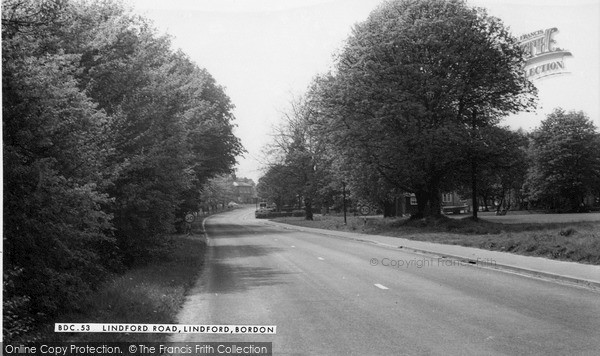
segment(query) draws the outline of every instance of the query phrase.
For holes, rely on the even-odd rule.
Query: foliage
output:
[[[288,167],[282,164],[272,164],[267,170],[265,174],[259,179],[257,186],[257,193],[260,198],[267,201],[272,202],[279,208],[286,206],[297,206],[298,202],[298,195],[293,189],[289,189],[295,184],[291,180],[292,176],[288,169]]]
[[[512,195],[519,192],[524,182],[527,168],[527,150],[528,142],[527,135],[521,131],[514,131],[503,127],[491,126],[479,130],[482,144],[477,151],[480,156],[478,160],[477,194],[486,207],[489,201],[497,203],[496,208],[508,207],[513,203],[517,203]],[[469,185],[469,177],[471,173],[468,168],[469,161],[465,160],[463,170],[456,179],[464,184],[458,189],[463,198],[472,198],[472,191]]]
[[[318,131],[318,126],[313,123],[315,113],[306,96],[292,101],[288,112],[284,113],[284,124],[275,136],[275,141],[272,149],[275,153],[275,161],[268,169],[266,173],[260,180],[257,188],[260,195],[275,202],[279,208],[285,205],[295,205],[296,201],[304,203],[305,217],[308,221],[313,219],[313,207],[315,203],[321,205],[323,201],[317,198],[320,191],[327,190],[327,185],[331,177],[328,173],[331,161],[328,155],[321,136]]]
[[[516,41],[498,19],[487,16],[483,10],[469,8],[461,1],[400,1],[388,2],[372,13],[365,23],[357,25],[337,61],[336,72],[316,79],[314,106],[326,136],[337,155],[369,167],[396,190],[415,193],[419,204],[419,215],[440,213],[440,190],[442,186],[456,186],[459,182],[452,181],[465,153],[465,143],[469,144],[469,152],[476,152],[480,141],[477,134],[480,128],[495,125],[503,115],[531,107],[535,101],[535,89],[526,79],[521,71],[522,56]]]
[[[214,206],[220,203],[227,203],[236,200],[236,194],[233,183],[236,181],[234,176],[230,175],[222,175],[209,180],[204,186],[201,193],[201,200],[203,203],[205,209],[209,207]]]
[[[114,238],[110,237],[111,215],[101,209],[111,200],[96,188],[104,183],[98,172],[106,160],[107,148],[98,138],[107,118],[77,86],[78,55],[55,51],[42,52],[38,47],[58,32],[55,28],[58,8],[65,5],[57,2],[53,8],[49,2],[25,3],[28,8],[23,9],[9,1],[4,9],[12,8],[13,12],[2,13],[11,20],[3,22],[3,118],[4,198],[5,297],[12,323],[5,324],[5,337],[19,337],[31,329],[34,321],[51,317],[64,308],[76,309],[81,298],[95,288],[105,274],[119,264]],[[37,5],[40,11],[54,12],[43,16],[33,10]],[[35,24],[47,31],[43,34]]]
[[[206,244],[196,236],[174,235],[169,255],[155,263],[134,268],[107,280],[86,303],[88,307],[80,312],[64,315],[63,320],[85,323],[131,323],[170,324],[177,323],[177,316],[185,301],[186,292],[194,285],[204,261],[197,257],[205,254]],[[64,342],[107,342],[106,333],[54,333],[52,327],[43,336],[45,341]],[[168,341],[170,335],[151,333],[142,334],[132,333],[120,333],[111,335],[111,342],[138,342],[145,341],[158,342]],[[200,220],[193,224],[192,230],[198,232],[202,229]]]
[[[583,112],[572,111],[568,112],[559,108],[554,110],[532,135],[529,153],[530,164],[525,185],[525,190],[530,201],[538,202],[547,208],[554,210],[575,212],[584,208],[584,199],[589,195],[595,193],[600,185],[600,135],[593,123]]]
[[[89,44],[84,45],[82,59],[83,71],[81,81],[88,93],[99,102],[101,108],[113,115],[107,131],[113,151],[108,169],[114,173],[108,192],[116,199],[112,209],[118,240],[128,265],[144,262],[163,249],[163,234],[173,232],[174,225],[184,212],[198,209],[198,193],[206,181],[213,176],[229,172],[241,150],[239,140],[233,135],[232,114],[233,107],[222,89],[206,71],[199,68],[180,52],[171,52],[168,37],[157,37],[145,20],[118,12],[109,6],[88,12],[78,29],[91,23],[98,23],[87,36]]]
[[[169,37],[158,36],[147,21],[131,14],[117,1],[81,2],[62,0],[30,1],[4,0],[2,4],[3,126],[4,188],[5,304],[9,322],[3,326],[6,340],[26,340],[34,322],[50,321],[61,312],[77,310],[87,295],[93,292],[109,273],[120,271],[126,266],[144,263],[168,244],[163,235],[172,231],[178,213],[194,203],[184,198],[200,191],[210,177],[229,172],[242,148],[233,131],[232,105],[223,90],[205,70],[199,68],[182,53],[171,51]]]

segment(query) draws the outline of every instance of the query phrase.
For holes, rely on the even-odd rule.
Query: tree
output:
[[[204,186],[201,193],[199,202],[203,205],[203,209],[211,209],[215,210],[219,203],[225,204],[226,203],[235,200],[234,181],[233,177],[229,175],[223,175],[210,179]]]
[[[95,289],[108,273],[119,269],[120,263],[115,240],[110,234],[112,216],[104,210],[111,200],[101,189],[107,183],[100,171],[104,167],[109,149],[100,138],[108,118],[78,85],[77,78],[80,55],[62,52],[56,44],[69,12],[67,4],[61,1],[8,1],[3,3],[2,23],[3,147],[4,169],[4,218],[3,235],[5,252],[4,307],[4,340],[21,340],[35,327],[36,323],[50,320],[63,310],[76,310],[82,307],[82,300]]]
[[[585,197],[600,186],[600,135],[593,123],[582,111],[567,111],[557,107],[542,123],[540,127],[532,133],[529,152],[530,164],[524,188],[530,201],[541,203],[546,208],[558,211],[578,212],[582,210]]]
[[[318,193],[323,186],[326,176],[325,172],[329,161],[325,152],[325,147],[316,127],[313,123],[315,113],[307,98],[303,97],[292,101],[288,112],[282,114],[285,120],[283,124],[275,135],[271,151],[274,161],[267,173],[268,178],[258,182],[261,187],[259,191],[266,192],[270,190],[273,193],[280,191],[280,188],[292,192],[303,204],[305,212],[305,217],[308,221],[313,219],[313,206],[318,198]],[[278,186],[278,188],[268,188],[263,186],[267,181]],[[279,176],[281,180],[277,181],[269,177]],[[280,200],[286,194],[275,194]]]
[[[493,201],[499,203],[496,207],[499,211],[503,206],[511,204],[511,195],[519,193],[524,182],[527,166],[526,152],[528,143],[526,134],[521,131],[513,131],[504,127],[492,126],[479,130],[482,144],[477,152],[481,157],[478,161],[478,171],[476,184],[478,188],[476,192],[477,196],[488,211],[488,202]],[[459,190],[462,197],[471,199],[473,192],[472,188],[470,162],[471,156],[465,153],[465,161],[460,165],[464,168],[454,180],[463,182]],[[469,152],[472,147],[466,146],[464,151]]]
[[[272,164],[267,169],[265,173],[259,180],[257,186],[257,193],[260,198],[267,201],[275,203],[278,209],[280,209],[286,206],[296,206],[298,203],[298,196],[297,191],[291,188],[297,183],[293,180],[293,176],[289,171],[289,167],[283,164]]]
[[[337,61],[336,72],[320,78],[319,112],[327,123],[328,134],[339,153],[366,161],[397,190],[416,193],[420,216],[440,214],[440,187],[450,185],[450,178],[462,159],[464,142],[470,142],[471,152],[476,152],[480,141],[477,133],[480,128],[496,124],[503,115],[533,106],[535,89],[522,73],[522,55],[517,43],[498,19],[487,16],[483,10],[469,8],[461,1],[430,0],[417,2],[400,0],[387,3],[372,13],[366,21],[356,27]],[[474,163],[478,159],[472,154]]]
[[[231,171],[237,155],[243,151],[238,138],[233,135],[233,104],[207,71],[192,63],[183,53],[171,51],[169,37],[157,35],[147,21],[128,12],[119,1],[94,2],[62,0],[2,0],[2,17],[4,204],[5,278],[3,288],[5,301],[5,340],[26,340],[34,325],[52,321],[59,313],[75,311],[110,273],[121,271],[124,267],[147,262],[158,254],[166,254],[169,240],[165,235],[173,230],[179,214],[195,204],[185,198],[198,194],[209,178]]]
[[[81,52],[81,71],[78,77],[80,87],[110,116],[104,136],[112,149],[104,173],[110,176],[111,184],[106,187],[106,192],[115,199],[109,210],[114,216],[115,234],[128,265],[146,262],[156,254],[166,250],[164,234],[171,233],[187,211],[199,209],[200,192],[211,177],[230,172],[242,150],[239,139],[233,135],[233,105],[209,73],[190,61],[184,53],[171,51],[170,38],[158,35],[145,19],[132,15],[118,2],[107,1],[102,3],[77,3],[73,5],[74,19],[66,29],[69,50]]]

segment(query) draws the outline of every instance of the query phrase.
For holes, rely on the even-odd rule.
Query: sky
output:
[[[172,38],[174,49],[181,49],[199,66],[207,69],[229,96],[235,106],[235,132],[248,152],[238,159],[237,176],[251,178],[257,182],[265,166],[264,148],[293,98],[303,94],[314,77],[332,68],[335,54],[340,51],[353,26],[363,21],[383,0],[127,0],[135,12],[151,20],[160,33],[168,33]],[[573,56],[565,59],[567,74],[540,79],[534,82],[538,89],[539,105],[535,112],[518,114],[507,117],[502,123],[514,129],[521,128],[531,132],[554,108],[561,107],[567,110],[583,110],[600,128],[600,0],[467,0],[468,5],[486,8],[489,15],[500,18],[515,36],[555,27],[560,31],[554,37],[558,46],[571,52]]]

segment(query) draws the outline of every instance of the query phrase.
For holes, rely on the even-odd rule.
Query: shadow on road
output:
[[[208,253],[209,279],[205,291],[209,293],[220,293],[220,294],[241,292],[258,287],[271,286],[285,283],[285,275],[290,273],[280,271],[279,269],[258,265],[256,258],[259,258],[283,251],[281,248],[266,246],[258,244],[230,245],[218,245],[208,246]]]
[[[255,234],[266,235],[282,235],[290,232],[279,229],[274,229],[266,228],[263,226],[259,226],[228,224],[211,223],[211,224],[207,228],[207,232],[210,238],[236,238],[247,237]]]
[[[286,284],[284,276],[288,274],[273,268],[263,267],[251,267],[236,265],[232,265],[225,262],[218,262],[214,261],[211,268],[212,272],[209,278],[209,282],[205,291],[208,293],[217,293],[222,294],[243,292],[252,289],[260,287]]]
[[[217,245],[209,246],[208,254],[210,263],[218,262],[222,261],[226,262],[238,258],[257,257],[266,256],[275,253],[285,251],[281,248],[265,246],[257,244],[247,244],[245,245]]]

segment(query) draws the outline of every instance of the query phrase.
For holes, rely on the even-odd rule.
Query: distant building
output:
[[[245,182],[235,181],[233,183],[234,190],[234,194],[236,198],[236,203],[247,204],[253,203],[256,196],[254,182],[250,180],[249,182]]]
[[[456,192],[446,192],[442,193],[441,200],[441,207],[442,213],[447,214],[455,214],[468,213],[471,209],[470,205],[469,200],[465,200],[460,197]],[[418,211],[417,206],[417,200],[415,194],[405,194],[405,200],[406,212],[410,214],[414,214]]]
[[[470,211],[471,209],[469,201],[463,199],[455,192],[451,192],[449,193],[442,193],[442,212],[446,214],[455,214],[466,213]]]

